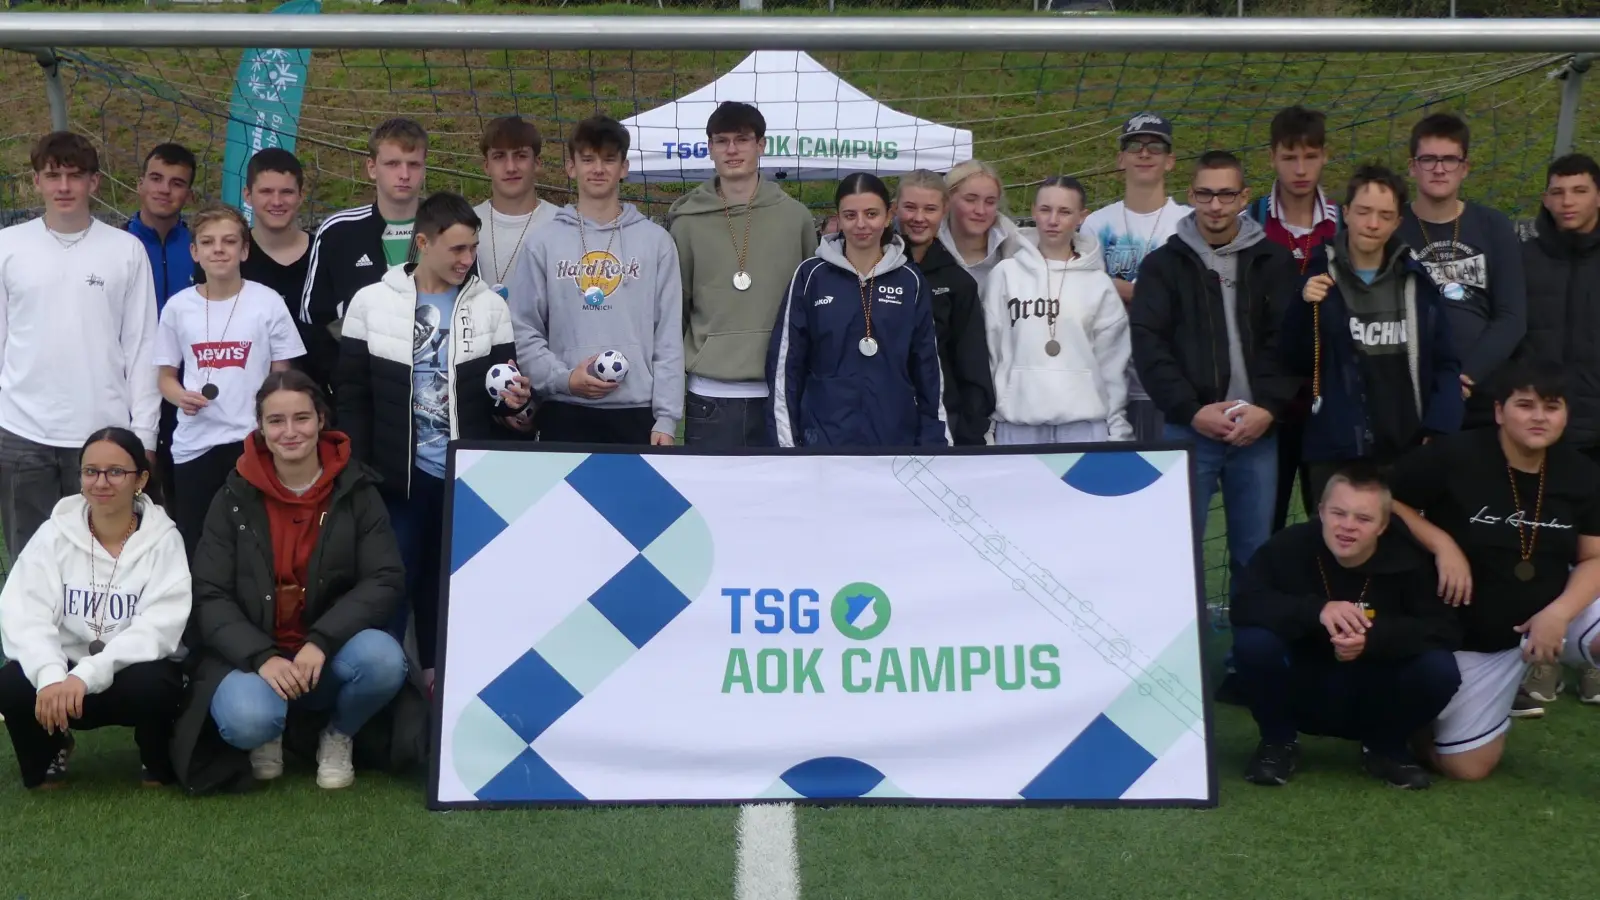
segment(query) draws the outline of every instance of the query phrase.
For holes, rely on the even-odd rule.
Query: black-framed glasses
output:
[[[1145,140],[1132,139],[1123,142],[1121,146],[1123,152],[1138,154],[1146,150],[1153,155],[1165,155],[1171,151],[1171,145],[1167,142],[1159,139]]]
[[[1204,189],[1193,189],[1191,192],[1194,200],[1197,204],[1204,205],[1220,200],[1227,204],[1237,201],[1242,194],[1243,190],[1228,190],[1216,191]]]
[[[129,476],[133,475],[134,471],[119,467],[114,467],[103,469],[87,466],[83,466],[80,471],[81,480],[85,483],[93,483],[103,476],[111,484],[115,485],[123,483]]]
[[[1436,170],[1446,172],[1453,172],[1460,168],[1466,161],[1465,157],[1454,155],[1446,155],[1442,156],[1430,154],[1414,157],[1414,162],[1420,167],[1426,170]]]

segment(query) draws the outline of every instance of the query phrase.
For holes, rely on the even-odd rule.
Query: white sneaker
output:
[[[281,736],[250,751],[249,757],[254,779],[261,781],[274,780],[283,774],[283,750]]]
[[[326,789],[338,789],[347,787],[354,782],[353,755],[353,738],[329,729],[320,734],[317,755],[318,766],[316,782],[319,787]]]

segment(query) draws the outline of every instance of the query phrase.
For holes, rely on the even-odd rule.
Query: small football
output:
[[[503,401],[504,391],[513,385],[516,377],[520,375],[519,369],[513,363],[502,363],[491,366],[486,376],[485,387],[490,396],[498,403]]]
[[[629,365],[627,359],[617,350],[606,350],[598,355],[593,365],[593,374],[602,381],[611,382],[621,382],[628,373]]]

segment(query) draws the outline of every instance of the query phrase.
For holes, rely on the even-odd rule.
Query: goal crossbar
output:
[[[1507,19],[1081,18],[1057,16],[977,17],[910,17],[443,15],[376,16],[359,14],[266,17],[265,13],[209,14],[177,13],[21,13],[0,16],[0,47],[18,49],[53,46],[98,47],[244,48],[270,44],[315,49],[773,50],[923,51],[952,50],[1023,51],[1405,52],[1600,52],[1600,19]]]

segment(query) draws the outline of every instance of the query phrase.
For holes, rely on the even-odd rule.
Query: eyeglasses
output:
[[[730,146],[736,146],[740,148],[747,148],[756,144],[758,139],[753,134],[742,133],[731,137],[727,135],[716,135],[711,140],[712,146],[723,148]]]
[[[1149,140],[1145,141],[1135,140],[1123,141],[1121,146],[1122,152],[1137,154],[1141,152],[1146,151],[1153,155],[1166,155],[1172,148],[1168,142],[1160,140]]]
[[[1243,194],[1243,190],[1232,190],[1216,191],[1201,189],[1193,189],[1190,194],[1197,205],[1205,205],[1221,199],[1224,203],[1231,203],[1235,201]]]
[[[102,469],[86,466],[79,471],[83,483],[94,483],[103,475],[110,484],[116,485],[122,483],[136,472],[119,467]]]
[[[1445,172],[1452,172],[1460,168],[1465,161],[1465,157],[1453,155],[1440,156],[1431,154],[1413,158],[1414,162],[1421,168],[1427,170],[1435,170]]]

